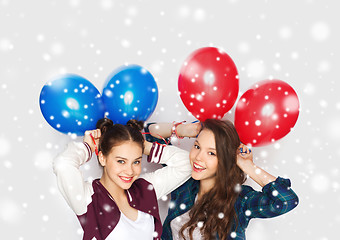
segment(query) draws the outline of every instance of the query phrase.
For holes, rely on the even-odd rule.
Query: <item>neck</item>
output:
[[[114,183],[110,180],[103,174],[100,180],[101,183],[115,200],[118,200],[124,197],[126,198],[125,195],[125,190],[119,187]]]
[[[215,178],[210,178],[208,179],[200,180],[200,185],[198,195],[198,199],[200,199],[203,195],[211,190],[215,184]]]

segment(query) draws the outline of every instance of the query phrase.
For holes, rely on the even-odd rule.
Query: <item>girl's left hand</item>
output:
[[[85,132],[83,141],[87,143],[90,147],[93,153],[94,151],[95,153],[96,146],[100,145],[99,144],[99,140],[101,136],[101,132],[100,129],[95,129],[97,130],[89,130]],[[93,142],[93,140],[94,139],[95,142]],[[92,137],[90,136],[91,134],[92,136]],[[91,138],[93,137],[93,139]]]
[[[249,149],[246,145],[242,144],[241,143],[237,151],[237,164],[242,170],[245,164],[253,163],[253,155],[251,149]]]

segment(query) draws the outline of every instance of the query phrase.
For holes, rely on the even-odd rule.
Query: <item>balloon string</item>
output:
[[[90,132],[90,137],[91,137],[93,142],[95,146],[95,153],[98,157],[99,152],[98,154],[98,150],[97,145],[94,138],[92,134]]]

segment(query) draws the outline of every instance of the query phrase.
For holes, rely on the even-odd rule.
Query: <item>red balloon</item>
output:
[[[178,82],[178,88],[180,95],[182,101],[186,107],[193,115],[195,117],[201,121],[203,121],[208,118],[215,118],[219,119],[223,117],[225,113],[231,109],[237,99],[239,88],[238,71],[233,61],[225,52],[213,47],[205,47],[195,51],[187,58],[180,71]]]
[[[299,113],[299,102],[297,94],[291,86],[280,80],[264,80],[256,84],[244,93],[238,101],[235,112],[235,125],[242,143],[254,146],[261,146],[270,144],[282,138],[289,133],[296,123]]]

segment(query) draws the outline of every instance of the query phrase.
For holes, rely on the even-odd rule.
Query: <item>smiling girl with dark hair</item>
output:
[[[290,187],[290,180],[273,176],[254,164],[251,150],[241,143],[235,128],[231,122],[212,119],[209,119],[202,123],[202,128],[200,123],[178,125],[177,127],[170,124],[158,124],[150,125],[150,131],[156,138],[158,134],[168,138],[169,132],[181,137],[198,135],[189,155],[189,159],[192,169],[191,178],[181,186],[171,193],[171,201],[168,215],[163,224],[163,230],[162,239],[166,240],[177,239],[188,239],[192,240],[209,239],[245,239],[245,231],[251,218],[271,218],[285,213],[296,207],[298,203],[298,197]],[[246,174],[262,187],[262,192],[256,191],[249,186],[242,185],[246,179]]]
[[[168,166],[151,173],[141,174],[142,153],[149,154],[152,144],[144,141],[141,131],[144,123],[131,119],[126,125],[116,124],[106,118],[98,121],[96,130],[86,131],[83,142],[70,142],[64,151],[55,158],[53,163],[54,171],[57,177],[58,186],[62,194],[71,208],[76,214],[84,231],[83,239],[87,240],[118,239],[160,239],[162,229],[157,200],[171,192],[186,181],[190,176],[190,165],[186,160],[188,156],[187,152],[178,150],[170,146],[165,149],[162,145],[154,144],[151,151],[152,160]],[[94,151],[98,154],[98,160],[103,169],[102,178],[91,181],[84,181],[80,170],[80,166],[90,160]]]

